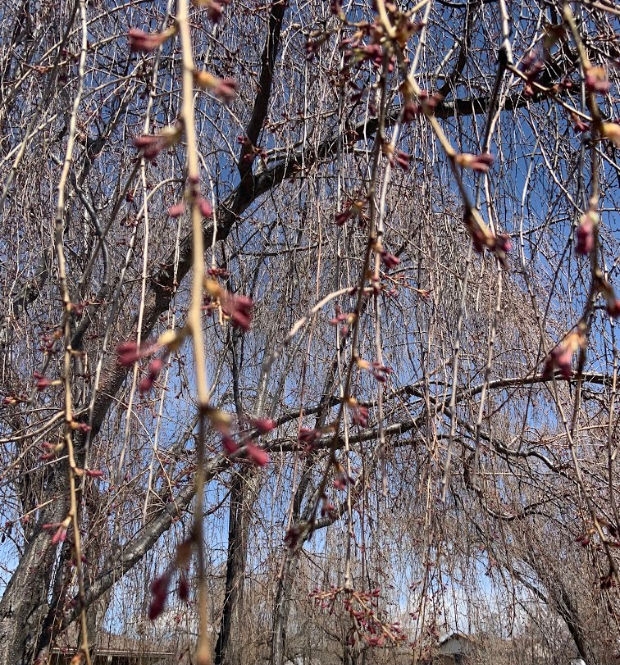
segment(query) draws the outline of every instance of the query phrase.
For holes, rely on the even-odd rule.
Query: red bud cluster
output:
[[[317,606],[331,614],[335,612],[337,600],[341,599],[343,608],[348,614],[353,624],[354,633],[349,639],[349,644],[354,644],[360,638],[369,646],[381,647],[390,644],[397,645],[407,640],[406,636],[398,621],[392,622],[387,621],[379,609],[379,598],[382,591],[378,588],[368,592],[362,592],[341,587],[332,587],[325,592],[315,588],[310,595],[314,600]]]
[[[53,523],[47,523],[42,525],[43,530],[51,530],[56,529],[56,530],[51,540],[51,545],[56,545],[60,543],[65,541],[67,536],[67,522]]]

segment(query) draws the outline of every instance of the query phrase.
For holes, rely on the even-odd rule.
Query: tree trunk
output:
[[[298,558],[292,550],[286,550],[282,573],[278,583],[274,607],[274,611],[271,646],[271,665],[283,665],[285,661],[287,631],[288,619],[290,609],[291,591],[292,584],[298,564]]]
[[[58,500],[51,503],[43,512],[36,534],[28,544],[18,566],[9,583],[0,601],[0,662],[15,665],[32,665],[39,650],[49,642],[51,623],[49,597],[54,581],[54,576],[63,574],[54,564],[58,548],[52,545],[49,532],[40,528],[43,523],[58,522],[65,518],[67,508],[64,501]]]
[[[253,500],[255,480],[257,476],[253,469],[248,469],[236,475],[231,490],[229,513],[229,522],[228,545],[226,569],[225,594],[220,625],[220,629],[215,649],[215,665],[231,665],[236,659],[237,654],[233,653],[233,644],[232,635],[236,618],[243,600],[243,593],[250,514],[248,506]]]

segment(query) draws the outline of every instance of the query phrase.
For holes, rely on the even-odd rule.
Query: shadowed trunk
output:
[[[231,490],[229,514],[228,549],[227,553],[225,591],[219,634],[215,649],[215,665],[231,665],[233,660],[231,652],[231,641],[234,618],[242,601],[245,566],[247,551],[247,539],[249,523],[248,511],[244,507],[244,499],[247,491],[246,482],[247,472],[235,476]]]

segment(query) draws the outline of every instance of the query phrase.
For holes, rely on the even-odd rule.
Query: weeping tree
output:
[[[432,659],[441,633],[466,610],[473,631],[472,597],[509,590],[500,613],[507,626],[528,607],[531,621],[553,616],[586,663],[606,663],[618,639],[617,556],[620,534],[616,489],[618,260],[617,8],[606,0],[573,2],[424,0],[416,4],[341,2],[226,3],[209,0],[166,2],[12,2],[0,9],[0,143],[2,251],[1,384],[2,597],[0,601],[0,653],[5,662],[32,664],[68,633],[75,662],[92,662],[109,610],[125,598],[132,614],[155,621],[179,598],[195,663],[237,664],[253,656],[276,665],[300,656],[312,661],[314,644],[329,662],[383,661],[400,652],[417,663]]]

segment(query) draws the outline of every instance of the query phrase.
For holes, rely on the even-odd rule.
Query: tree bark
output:
[[[247,485],[247,476],[252,473],[253,469],[249,469],[244,473],[239,473],[235,477],[231,491],[229,511],[229,523],[225,589],[224,600],[219,633],[215,649],[215,665],[231,665],[235,660],[235,655],[232,648],[233,643],[232,638],[236,618],[239,612],[239,608],[242,603],[248,538],[248,531],[250,523],[247,501],[249,497],[249,489]]]
[[[36,658],[44,628],[50,626],[50,610],[49,597],[52,592],[55,576],[62,574],[55,564],[58,547],[51,544],[50,533],[42,528],[42,524],[59,522],[63,520],[67,512],[66,501],[60,498],[42,510],[34,536],[27,545],[18,565],[8,584],[0,601],[0,662],[17,665],[30,665]]]

